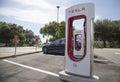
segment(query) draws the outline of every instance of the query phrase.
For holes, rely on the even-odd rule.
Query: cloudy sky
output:
[[[59,17],[59,21],[65,21],[65,9],[71,6],[81,3],[91,2],[95,4],[95,20],[100,19],[120,20],[120,0],[0,0],[0,21],[3,21],[9,23],[14,23],[20,25],[24,27],[24,29],[31,29],[35,34],[40,35],[39,33],[39,29],[45,25],[43,24],[49,23],[51,21],[57,21],[57,10],[56,6],[59,5],[60,7]],[[42,36],[41,37],[42,39]]]

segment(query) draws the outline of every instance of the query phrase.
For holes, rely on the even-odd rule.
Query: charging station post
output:
[[[99,81],[99,77],[94,75],[93,72],[93,44],[94,40],[93,31],[93,26],[95,14],[94,9],[94,4],[92,3],[85,3],[81,4],[75,5],[66,9],[66,37],[65,54],[65,70],[61,72],[60,73],[60,79],[69,81],[70,82],[97,82]],[[75,20],[83,20],[83,24],[77,28],[73,25]],[[73,29],[74,26],[74,31]]]

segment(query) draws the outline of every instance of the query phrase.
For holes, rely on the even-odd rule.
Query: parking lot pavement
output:
[[[59,74],[60,71],[64,70],[64,56],[62,56],[58,54],[52,54],[46,55],[41,52],[39,53],[33,53],[35,54],[21,56],[14,58],[1,59],[0,62],[0,82],[62,82],[59,78],[58,74]],[[95,62],[94,65],[94,74],[100,77],[100,82],[120,82],[120,66],[118,66],[115,64],[110,62],[106,63],[99,63]]]
[[[113,49],[107,48],[99,49],[101,48],[98,48],[94,49],[95,54],[99,56],[103,57],[116,64],[120,66],[120,49]]]
[[[64,57],[62,56],[57,56],[57,57],[53,55],[44,55],[40,53],[36,53],[38,54],[27,55],[14,58],[10,58],[6,59],[0,61],[0,80],[2,80],[4,82],[61,82],[61,80],[57,77],[59,76],[55,76],[45,73],[31,69],[31,67],[34,68],[49,72],[54,74],[58,75],[59,71],[62,71],[64,66],[64,60],[63,62]],[[4,61],[7,60],[8,60],[18,64],[18,63],[22,65],[26,65],[25,66],[21,66],[17,65],[7,62]],[[29,66],[28,67],[28,68],[25,67]],[[58,62],[60,63],[57,63]]]

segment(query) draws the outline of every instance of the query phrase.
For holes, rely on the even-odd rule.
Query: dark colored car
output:
[[[59,39],[49,44],[44,45],[42,49],[42,50],[44,54],[51,53],[60,53],[64,54],[65,50],[65,39]]]

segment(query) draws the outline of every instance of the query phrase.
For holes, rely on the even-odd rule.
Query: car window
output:
[[[60,44],[65,44],[65,40],[60,40]]]
[[[55,45],[59,45],[60,44],[60,40],[56,40],[54,43]]]

